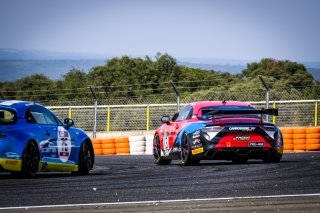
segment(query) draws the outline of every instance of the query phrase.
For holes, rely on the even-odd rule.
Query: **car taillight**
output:
[[[203,129],[202,130],[204,136],[207,140],[211,140],[224,128],[220,126],[209,126],[207,127],[206,127]]]
[[[260,127],[273,139],[275,139],[275,133],[277,132],[277,128],[273,126],[262,126],[264,127]]]

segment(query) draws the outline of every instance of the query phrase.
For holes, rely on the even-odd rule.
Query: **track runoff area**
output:
[[[40,173],[36,179],[16,179],[5,173],[0,173],[1,184],[0,211],[20,212],[26,210],[33,212],[55,212],[78,211],[111,212],[130,212],[156,211],[177,212],[181,211],[196,212],[229,211],[251,212],[270,211],[293,212],[320,212],[320,152],[303,152],[293,153],[285,153],[280,163],[272,164],[265,164],[261,161],[253,160],[245,164],[233,164],[227,161],[202,161],[199,166],[182,167],[179,161],[174,161],[168,166],[159,166],[154,164],[152,155],[123,155],[97,156],[96,168],[89,176],[73,176],[67,173]]]

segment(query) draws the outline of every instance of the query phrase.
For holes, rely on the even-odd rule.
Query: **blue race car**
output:
[[[66,171],[70,171],[75,174],[86,175],[94,168],[94,152],[91,140],[87,134],[80,129],[72,127],[75,122],[71,119],[65,119],[63,123],[51,112],[43,106],[32,102],[19,101],[13,100],[0,100],[0,171],[6,171],[26,177],[34,177],[38,171],[45,172],[56,171],[54,172]]]

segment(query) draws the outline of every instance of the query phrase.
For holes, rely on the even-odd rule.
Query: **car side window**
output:
[[[183,108],[179,113],[179,115],[175,121],[187,120],[191,118],[192,116],[193,111],[193,107],[191,106],[187,106]]]
[[[48,110],[44,108],[37,106],[33,106],[29,108],[26,113],[26,118],[28,123],[46,124],[53,125],[59,125],[56,120],[52,113]]]

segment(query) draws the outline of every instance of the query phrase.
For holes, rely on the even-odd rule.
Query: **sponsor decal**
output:
[[[194,132],[193,135],[193,139],[200,137],[200,130],[198,130]]]
[[[226,147],[231,147],[231,142],[226,142]]]
[[[249,147],[264,147],[264,142],[249,142]]]
[[[164,132],[163,140],[164,154],[165,156],[169,155],[170,148],[169,147],[169,134],[168,132]]]
[[[199,154],[204,152],[204,148],[202,147],[200,148],[199,148],[192,150],[192,154],[194,155]]]
[[[70,155],[71,149],[71,138],[69,132],[64,128],[60,126],[58,128],[58,138],[57,142],[58,150],[59,159],[64,163],[68,161]]]
[[[200,138],[195,138],[197,139],[194,139],[192,143],[195,145],[196,144],[202,143],[201,142]]]
[[[232,139],[235,141],[245,141],[250,140],[250,136],[236,136]]]
[[[255,127],[229,127],[229,131],[254,131],[255,129]]]

